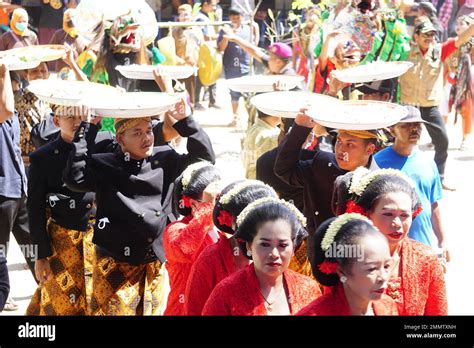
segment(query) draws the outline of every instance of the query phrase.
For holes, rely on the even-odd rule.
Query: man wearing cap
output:
[[[250,57],[248,53],[243,50],[240,46],[233,42],[229,42],[228,37],[223,33],[231,33],[245,41],[250,42],[251,36],[251,26],[242,24],[243,15],[240,9],[232,7],[229,11],[229,18],[231,22],[231,26],[226,26],[219,32],[219,36],[217,40],[217,46],[219,51],[223,52],[223,64],[226,79],[236,78],[248,75],[250,70]],[[239,100],[241,96],[241,93],[230,90],[232,108],[234,119],[231,125],[236,125],[238,113]]]
[[[140,118],[115,119],[115,126],[119,147],[115,153],[91,154],[89,149],[92,145],[99,128],[92,123],[82,122],[75,135],[72,148],[64,174],[64,181],[70,190],[82,192],[95,192],[97,209],[93,241],[96,246],[96,257],[93,273],[93,293],[91,301],[91,311],[93,315],[144,315],[157,314],[162,303],[162,278],[159,273],[165,258],[162,241],[162,232],[168,223],[175,220],[172,210],[173,183],[187,166],[200,160],[204,160],[214,163],[215,157],[209,137],[193,119],[186,116],[184,101],[180,101],[167,116],[176,121],[173,126],[182,137],[187,137],[187,154],[180,155],[168,146],[153,147],[154,137],[150,117]]]
[[[279,147],[279,151],[274,169],[276,175],[290,185],[304,188],[304,213],[308,221],[308,231],[313,235],[318,225],[329,218],[334,216],[331,206],[334,182],[337,177],[362,166],[367,167],[372,170],[379,169],[371,158],[377,147],[377,143],[380,139],[377,131],[353,130],[339,130],[335,147],[335,152],[317,151],[311,160],[300,160],[300,154],[302,147],[311,130],[318,124],[305,113],[301,113],[296,117],[294,125],[289,133],[285,137]]]
[[[440,175],[433,160],[424,153],[418,149],[417,145],[421,135],[422,129],[422,124],[428,124],[421,118],[420,111],[416,108],[407,105],[409,114],[398,123],[390,128],[395,140],[393,145],[384,149],[377,153],[374,157],[377,164],[380,168],[392,168],[400,170],[412,178],[415,183],[417,192],[422,204],[423,208],[422,212],[414,219],[409,232],[409,237],[432,247],[443,249],[445,257],[449,260],[449,254],[447,251],[444,229],[441,220],[440,208],[438,203],[442,196],[442,191]],[[437,239],[437,243],[433,236],[433,232]]]
[[[474,35],[474,25],[471,26],[457,37],[449,39],[443,44],[436,43],[435,39],[436,33],[436,29],[428,18],[420,18],[419,23],[415,26],[414,39],[415,43],[411,49],[408,60],[414,64],[400,79],[400,102],[404,104],[412,105],[420,108],[421,116],[426,122],[426,127],[435,147],[435,159],[441,178],[442,184],[444,189],[453,190],[444,181],[445,168],[448,155],[448,137],[444,122],[438,108],[441,102],[443,93],[443,72],[445,60]]]
[[[418,18],[422,17],[424,18],[428,18],[436,29],[438,42],[443,42],[446,38],[445,31],[440,22],[437,15],[437,10],[435,6],[431,2],[427,1],[420,2],[416,2],[410,6],[405,16],[407,17],[407,24],[413,28],[413,25],[418,23]],[[409,17],[416,17],[414,20]]]

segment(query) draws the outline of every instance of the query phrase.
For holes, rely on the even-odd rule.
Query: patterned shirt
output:
[[[15,109],[17,110],[19,119],[21,132],[20,137],[20,147],[22,156],[27,156],[36,149],[31,140],[30,134],[33,127],[45,119],[52,111],[49,104],[39,99],[32,93],[27,90],[24,90],[20,97],[15,100]]]

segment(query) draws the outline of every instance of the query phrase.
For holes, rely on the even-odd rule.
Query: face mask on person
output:
[[[28,14],[25,10],[21,8],[17,8],[17,9],[13,11],[10,24],[10,27],[15,34],[21,36],[22,36],[26,33],[28,24]]]
[[[19,22],[15,24],[15,28],[20,32],[24,32],[27,28],[27,24],[25,23],[21,23]]]

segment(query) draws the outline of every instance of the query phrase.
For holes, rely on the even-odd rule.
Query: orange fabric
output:
[[[467,95],[465,103],[461,106],[461,108],[460,112],[462,116],[463,120],[463,134],[471,134],[472,132],[472,124],[474,115],[473,104],[473,100],[471,96]]]
[[[264,298],[263,298],[253,264],[250,265],[225,279],[217,285],[211,294],[204,307],[202,314],[213,316],[258,316],[267,315]],[[316,282],[310,278],[287,269],[283,274],[284,280],[288,294],[290,310],[290,314],[295,314],[322,294]]]
[[[5,10],[0,10],[0,25],[3,25],[8,26],[9,22],[9,17]]]
[[[215,287],[219,282],[237,271],[234,260],[232,247],[229,240],[223,235],[216,244],[208,246],[199,256],[191,268],[186,286],[185,295],[185,315],[201,315],[204,305]]]
[[[330,291],[314,301],[295,315],[299,316],[349,316],[351,315],[349,307],[342,284],[341,283],[329,289]],[[398,315],[397,306],[395,302],[388,296],[384,294],[381,299],[372,303],[372,307],[375,315],[379,316],[386,315]]]
[[[315,280],[308,257],[307,250],[307,240],[304,240],[300,246],[295,252],[291,260],[289,265],[289,269],[296,272],[309,277]]]
[[[213,202],[203,204],[194,216],[188,216],[179,221],[174,222],[168,225],[164,231],[163,242],[166,259],[166,267],[168,272],[170,284],[170,291],[166,309],[163,315],[184,315],[184,296],[187,280],[194,262],[202,251],[209,245],[214,244],[208,233],[214,227],[212,218],[213,208]]]
[[[448,315],[448,309],[446,291],[443,268],[434,252],[430,247],[409,238],[407,238],[402,242],[400,263],[402,268],[400,280],[400,288],[398,294],[393,294],[392,298],[397,302],[399,315]],[[390,279],[396,283],[398,279]]]
[[[327,92],[328,88],[328,78],[329,78],[332,71],[336,69],[335,65],[328,59],[327,62],[326,70],[322,72],[320,69],[320,65],[318,64],[316,68],[315,75],[315,81],[314,92],[319,93],[323,93]]]

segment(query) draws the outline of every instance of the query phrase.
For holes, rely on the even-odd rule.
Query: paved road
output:
[[[449,313],[455,315],[474,315],[474,302],[472,298],[472,290],[474,286],[474,279],[472,275],[473,258],[471,249],[474,243],[473,223],[469,220],[473,213],[472,208],[472,200],[474,196],[473,176],[474,172],[474,150],[462,152],[458,150],[461,140],[461,131],[460,124],[453,126],[450,122],[448,126],[451,142],[446,176],[448,181],[458,187],[456,192],[445,192],[445,197],[441,202],[442,214],[449,239],[452,260],[448,265],[446,276],[449,305]],[[218,98],[224,108],[219,110],[213,109],[197,112],[195,116],[204,127],[212,140],[217,158],[217,165],[229,180],[244,178],[244,172],[240,159],[240,140],[244,134],[242,130],[226,127],[231,120],[230,99],[222,81],[218,81]],[[20,306],[19,310],[12,312],[4,312],[0,315],[23,315],[36,288],[36,285],[27,267],[24,259],[16,243],[12,241],[8,259],[8,264],[13,297]],[[242,125],[246,125],[245,112],[241,106]],[[425,130],[422,140],[423,145],[430,141]],[[420,147],[433,154],[425,145]]]

